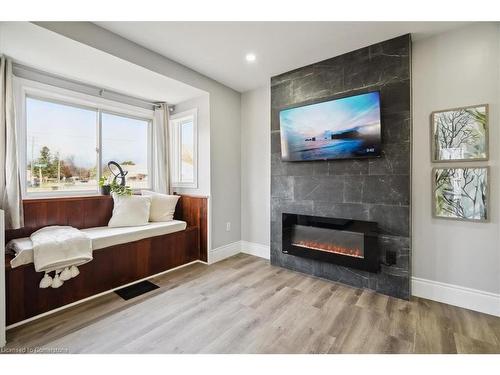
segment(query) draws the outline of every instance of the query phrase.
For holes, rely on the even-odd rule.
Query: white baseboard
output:
[[[267,259],[270,259],[270,246],[246,241],[241,241],[241,252],[259,257]]]
[[[270,247],[265,245],[260,244],[246,241],[238,241],[210,250],[209,255],[209,264],[212,264],[237,254],[242,252],[251,255],[267,259],[270,259]]]
[[[478,290],[430,280],[412,277],[412,295],[464,308],[496,316],[500,316],[500,294],[496,294]]]
[[[212,264],[232,256],[237,254],[241,252],[241,241],[237,241],[232,243],[210,250],[208,256],[208,264]]]

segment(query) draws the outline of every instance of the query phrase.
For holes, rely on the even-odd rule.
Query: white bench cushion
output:
[[[146,238],[164,235],[184,230],[187,225],[185,221],[173,220],[168,222],[161,222],[149,223],[143,226],[125,227],[96,227],[81,230],[91,238],[92,242],[92,250],[96,250],[112,246],[140,240]],[[11,240],[7,246],[7,249],[16,254],[15,258],[11,260],[11,267],[13,268],[33,262],[33,245],[30,237]]]

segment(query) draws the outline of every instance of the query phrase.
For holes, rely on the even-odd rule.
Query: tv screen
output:
[[[280,111],[281,148],[283,161],[302,161],[359,158],[380,156],[381,148],[381,128],[380,95],[378,91],[377,91],[286,109]]]

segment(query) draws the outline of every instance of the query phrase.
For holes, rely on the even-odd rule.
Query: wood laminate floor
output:
[[[500,318],[418,298],[407,302],[366,290],[354,288],[316,278],[270,265],[268,261],[248,255],[240,254],[213,265],[194,264],[153,279],[161,288],[126,302],[113,293],[7,331],[7,352],[23,352],[26,347],[44,352],[98,353],[500,353]]]

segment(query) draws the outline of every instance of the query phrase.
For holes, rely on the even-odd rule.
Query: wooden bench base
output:
[[[40,289],[39,285],[42,275],[34,270],[33,263],[12,269],[9,266],[6,270],[7,326],[74,302],[162,272],[199,259],[198,228],[189,226],[185,231],[145,239],[129,243],[114,246],[94,251],[94,260],[80,267],[81,274],[75,278],[67,281],[59,288]]]
[[[6,297],[7,325],[11,325],[86,298],[145,278],[197,260],[207,261],[207,197],[181,196],[176,209],[175,218],[187,222],[186,230],[166,235],[154,237],[97,250],[93,254],[94,260],[80,267],[80,275],[73,279],[67,281],[59,288],[39,289],[39,283],[43,275],[34,270],[33,263],[12,269],[8,257],[5,264],[6,272]],[[38,199],[24,201],[25,229],[6,231],[6,240],[28,236],[36,230],[46,225],[69,225],[79,228],[105,226],[111,216],[114,201],[108,196]]]

